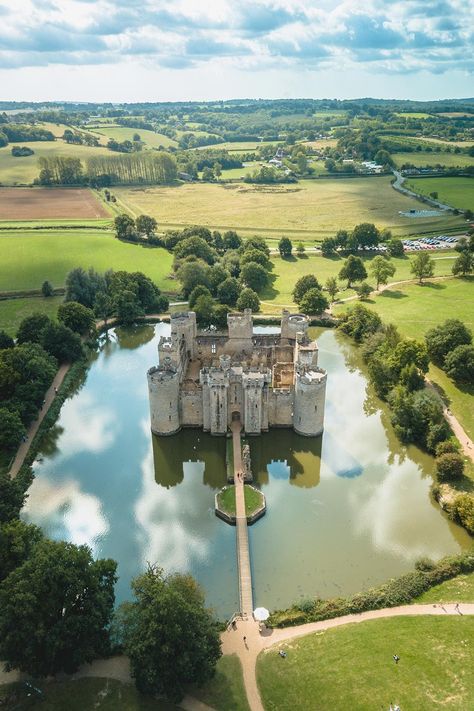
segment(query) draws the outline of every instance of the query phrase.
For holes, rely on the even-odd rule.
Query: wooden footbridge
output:
[[[234,474],[236,505],[236,538],[240,612],[243,617],[251,616],[253,612],[253,603],[251,571],[247,522],[244,492],[244,475],[242,466],[241,445],[241,424],[240,419],[235,419],[232,423]]]

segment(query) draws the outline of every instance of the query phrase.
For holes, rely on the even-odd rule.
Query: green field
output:
[[[239,142],[225,142],[209,146],[201,146],[197,149],[201,150],[214,149],[224,149],[230,152],[238,151],[243,152],[248,152],[256,150],[260,146],[269,145],[273,145],[277,146],[280,142],[264,141],[255,141]]]
[[[145,247],[118,241],[109,232],[88,230],[58,231],[28,231],[0,232],[0,291],[10,291],[28,289],[39,289],[44,280],[48,279],[55,287],[63,286],[66,274],[70,269],[80,266],[87,268],[91,265],[101,272],[108,269],[145,272],[157,285],[166,290],[176,291],[176,283],[167,278],[171,270],[172,255],[164,249]]]
[[[48,297],[50,298],[37,297],[17,298],[8,300],[4,299],[0,300],[0,330],[5,330],[9,335],[14,336],[21,321],[32,313],[37,312],[46,313],[50,318],[55,318],[58,307],[62,301],[62,296]]]
[[[160,145],[166,148],[171,146],[176,147],[177,142],[162,134],[149,130],[125,127],[116,125],[109,126],[105,125],[94,129],[90,129],[89,132],[95,135],[100,139],[102,144],[106,145],[107,141],[112,138],[120,142],[127,140],[132,141],[134,134],[138,133],[142,141],[150,148],[158,148]]]
[[[435,230],[444,231],[464,224],[461,217],[443,215],[433,218],[409,219],[400,216],[398,212],[420,207],[418,201],[394,191],[387,176],[370,178],[305,180],[293,185],[258,186],[242,184],[223,185],[202,183],[186,184],[174,187],[132,188],[114,188],[114,194],[136,214],[144,213],[153,215],[163,229],[199,224],[220,230],[233,229],[244,234],[261,234],[268,237],[286,235],[298,240],[312,240],[334,234],[339,229],[351,229],[360,222],[373,222],[380,228],[390,228],[395,234],[404,235]]]
[[[272,276],[272,284],[261,294],[262,306],[263,311],[275,311],[288,306],[296,308],[291,295],[294,285],[298,279],[306,274],[314,274],[323,287],[328,277],[337,276],[345,261],[343,257],[325,258],[318,254],[312,253],[303,258],[293,257],[289,259],[283,259],[278,256],[272,256],[273,267]],[[450,251],[440,251],[434,256],[436,276],[450,275],[454,259],[458,256],[456,252]],[[397,268],[392,281],[404,280],[413,278],[409,268],[415,255],[412,254],[403,258],[393,258],[392,263]],[[345,289],[345,282],[343,282],[337,298],[341,299],[354,295],[355,291]],[[373,256],[362,257],[368,272]],[[370,273],[368,280],[371,284]]]
[[[399,112],[395,113],[396,116],[408,118],[423,119],[431,118],[431,114],[420,112]]]
[[[461,574],[450,580],[445,581],[424,593],[413,602],[415,604],[462,602],[472,603],[474,600],[474,573],[468,574]]]
[[[219,508],[230,515],[235,516],[236,512],[235,485],[231,485],[224,488],[218,495]],[[244,496],[247,516],[251,514],[262,505],[262,495],[257,490],[250,486],[246,485],[244,487]]]
[[[454,167],[462,167],[474,165],[474,158],[464,153],[459,154],[442,152],[417,152],[393,153],[392,156],[396,166],[399,167],[406,163],[421,167],[441,165],[449,168]]]
[[[411,178],[404,182],[404,186],[422,195],[428,196],[432,192],[438,192],[438,197],[439,201],[459,209],[469,209],[474,210],[474,178],[464,177],[435,177],[433,178]]]
[[[282,645],[287,651],[287,659],[282,659],[274,648],[259,655],[257,669],[257,677],[266,711],[293,711],[297,709],[310,709],[314,711],[364,711],[389,708],[390,703],[399,704],[402,711],[433,711],[436,707],[452,711],[464,711],[474,708],[474,619],[467,617],[425,617],[421,616],[378,620],[349,625],[304,637]],[[401,660],[397,665],[393,662],[393,654],[398,654]]]
[[[421,286],[417,284],[404,284],[385,291],[375,297],[363,303],[377,312],[385,322],[394,323],[403,335],[418,339],[422,338],[426,331],[450,318],[459,318],[474,332],[474,311],[472,307],[474,300],[474,277],[460,279],[456,278],[440,281],[433,281]],[[458,386],[440,369],[431,364],[429,376],[436,384],[447,403],[470,437],[474,439],[474,410],[472,403],[474,388],[463,385]],[[336,315],[345,311],[352,303],[333,308]],[[447,259],[445,263],[437,262],[444,267],[436,267],[436,274],[450,264]]]
[[[33,142],[14,144],[29,147],[34,151],[34,155],[22,157],[13,157],[11,153],[12,143],[0,149],[0,185],[27,185],[32,184],[34,179],[39,176],[38,157],[65,156],[79,158],[84,162],[91,156],[98,155],[111,155],[110,151],[103,147],[92,147],[65,143],[61,140],[42,142]]]

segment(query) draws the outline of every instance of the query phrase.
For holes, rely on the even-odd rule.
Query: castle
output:
[[[316,437],[323,432],[327,372],[318,366],[318,346],[306,336],[309,322],[305,315],[282,312],[281,333],[276,335],[253,333],[252,312],[248,309],[241,313],[228,313],[228,335],[213,331],[198,332],[195,313],[191,311],[171,314],[171,337],[161,337],[158,345],[159,365],[148,370],[148,383],[152,432],[158,435],[172,435],[184,427],[200,427],[214,435],[226,435],[233,419],[240,419],[245,434],[259,434],[273,427],[292,427],[301,435]]]

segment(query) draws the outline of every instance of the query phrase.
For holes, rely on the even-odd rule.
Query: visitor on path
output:
[[[247,639],[245,635],[243,638],[244,645],[247,646]]]
[[[400,659],[400,658],[396,653],[395,655],[394,653],[393,658],[395,662],[395,664],[399,664],[398,663]]]
[[[460,610],[459,603],[456,603],[455,607],[455,611],[459,614],[461,615],[463,614]]]
[[[279,650],[279,653],[280,657],[285,658],[287,657],[287,653],[283,650]]]
[[[232,622],[232,626],[233,630],[236,630],[237,628],[237,624],[235,618]]]

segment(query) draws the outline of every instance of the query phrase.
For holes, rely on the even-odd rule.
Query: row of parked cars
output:
[[[449,247],[449,246],[454,247],[456,242],[458,241],[458,237],[455,237],[444,235],[430,238],[426,237],[415,240],[402,240],[405,250],[415,251],[420,250],[434,250]]]

